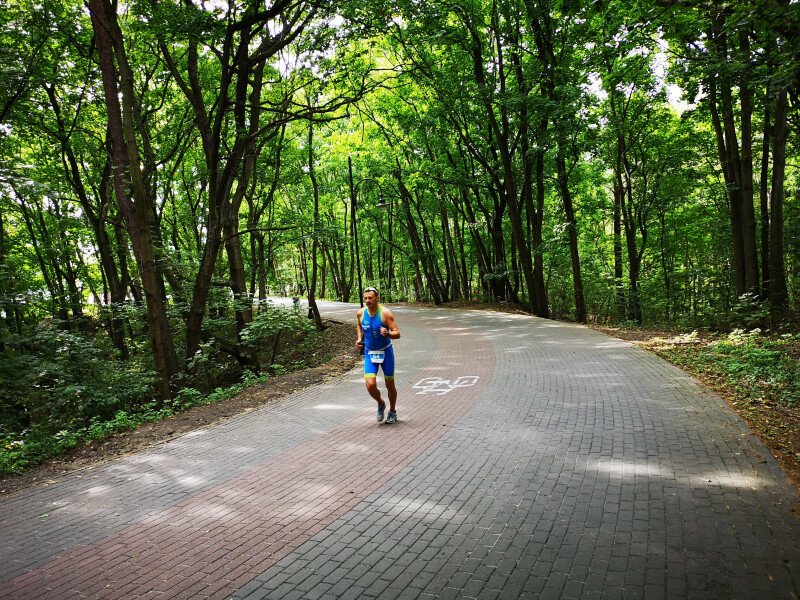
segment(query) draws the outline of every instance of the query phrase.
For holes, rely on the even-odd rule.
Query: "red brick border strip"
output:
[[[444,435],[450,427],[472,407],[493,373],[495,357],[491,342],[481,333],[461,329],[428,331],[438,339],[438,350],[419,376],[450,377],[469,375],[480,377],[473,387],[456,388],[442,395],[416,393],[412,381],[400,387],[399,422],[396,426],[380,425],[361,416],[292,449],[247,474],[200,493],[178,505],[87,546],[75,550],[32,571],[0,584],[0,598],[31,599],[61,599],[74,597],[123,598],[157,595],[167,598],[225,597],[312,537],[388,481]],[[363,392],[366,406],[371,401]]]

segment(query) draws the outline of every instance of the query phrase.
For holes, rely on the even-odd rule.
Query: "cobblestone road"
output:
[[[678,370],[643,350],[579,326],[515,315],[401,307],[394,309],[404,337],[396,342],[399,422],[392,426],[378,424],[358,371],[265,407],[101,467],[85,470],[50,486],[22,491],[0,501],[0,598],[485,598],[797,598],[800,593],[800,523],[789,511],[798,498],[765,448],[723,402]],[[352,320],[354,306],[322,302],[326,314]]]

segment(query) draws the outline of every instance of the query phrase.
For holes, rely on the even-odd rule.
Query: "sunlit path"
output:
[[[23,491],[2,500],[0,590],[1,598],[74,598],[83,597],[238,598],[451,597],[490,598],[797,598],[800,593],[800,524],[789,511],[797,498],[765,448],[723,403],[680,371],[640,349],[582,327],[517,315],[394,307],[403,336],[398,342],[398,425],[378,425],[359,370],[281,401],[98,468],[85,470],[51,486]],[[320,302],[325,315],[354,320],[354,305]]]

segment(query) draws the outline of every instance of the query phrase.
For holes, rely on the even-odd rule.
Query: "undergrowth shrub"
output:
[[[742,391],[788,405],[794,406],[800,404],[800,364],[790,351],[797,348],[800,335],[785,334],[780,336],[762,336],[759,328],[748,332],[741,329],[736,329],[725,337],[710,344],[709,349],[704,355],[705,359],[716,364],[727,373],[730,382],[736,385]]]
[[[51,323],[44,323],[36,328],[31,336],[21,344],[6,345],[0,356],[0,400],[6,417],[0,425],[0,434],[15,428],[37,425],[52,432],[87,425],[92,418],[111,419],[118,410],[126,410],[152,400],[155,372],[135,360],[123,362],[116,360],[113,351],[102,336],[94,336],[62,330]]]
[[[237,383],[226,385],[229,366],[220,364],[224,354],[213,339],[205,342],[189,364],[195,376],[182,382],[184,386],[174,397],[158,406],[152,389],[157,376],[142,357],[148,357],[147,348],[131,344],[133,357],[125,362],[117,360],[106,336],[66,331],[53,322],[42,322],[26,336],[13,335],[1,327],[0,364],[0,477],[21,472],[85,442],[102,439],[114,433],[135,429],[143,423],[157,421],[194,406],[218,402],[232,397],[250,385],[265,381],[270,376],[298,369],[316,361],[317,354],[310,354],[317,340],[313,323],[301,311],[271,305],[262,308],[242,334],[242,343],[268,368],[251,370],[241,368]]]
[[[774,403],[789,407],[800,407],[800,362],[797,357],[800,352],[800,334],[765,335],[758,329],[750,330],[737,329],[702,346],[680,345],[661,351],[665,357],[679,365],[685,365],[692,370],[700,370],[725,379],[726,383],[734,388],[739,396],[751,402]]]
[[[307,318],[304,311],[269,304],[257,313],[240,335],[242,342],[251,348],[262,364],[266,364],[273,374],[278,374],[286,370],[283,364],[277,361],[281,358],[303,363],[302,355],[307,348],[315,330],[313,321]]]

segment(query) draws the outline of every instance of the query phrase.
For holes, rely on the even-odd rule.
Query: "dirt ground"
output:
[[[26,472],[0,480],[0,495],[8,494],[27,487],[53,484],[66,474],[89,467],[99,465],[121,457],[170,440],[188,432],[214,424],[239,414],[249,412],[279,399],[297,390],[326,381],[350,370],[358,364],[359,358],[354,345],[354,324],[328,321],[329,329],[324,338],[324,353],[335,358],[323,364],[273,377],[264,383],[253,386],[231,398],[217,403],[194,407],[158,423],[147,423],[132,431],[119,433],[105,439],[81,445]]]

